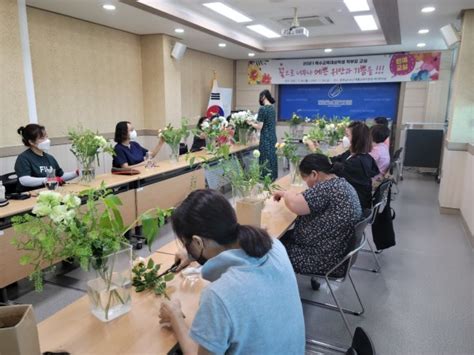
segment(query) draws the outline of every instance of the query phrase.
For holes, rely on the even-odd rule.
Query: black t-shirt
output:
[[[55,169],[56,176],[63,176],[64,172],[60,167],[56,160],[53,156],[49,154],[44,152],[42,156],[35,154],[31,149],[27,149],[17,157],[14,168],[16,174],[19,178],[25,176],[29,176],[37,178],[47,177],[47,170]],[[21,191],[26,191],[34,189],[34,188],[25,187],[20,185],[19,183],[17,188]]]
[[[344,165],[344,169],[342,173],[338,174],[338,176],[343,177],[354,187],[359,197],[362,208],[366,209],[372,207],[372,178],[380,173],[375,161],[370,154],[356,154],[352,156],[349,150],[340,155],[330,159],[335,162],[340,162]]]

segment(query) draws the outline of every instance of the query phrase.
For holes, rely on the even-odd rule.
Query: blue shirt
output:
[[[122,164],[128,163],[128,165],[134,165],[143,162],[146,154],[148,150],[142,147],[139,143],[135,142],[130,142],[130,148],[120,143],[116,144],[114,148],[115,152],[115,155],[113,159],[113,166],[119,168],[123,165]]]
[[[202,277],[212,282],[201,294],[200,306],[191,327],[190,337],[213,354],[264,354],[281,355],[305,354],[305,330],[302,306],[295,275],[287,254],[281,242],[275,239],[271,250],[261,258],[250,257],[241,249],[228,250],[207,261],[202,268]]]

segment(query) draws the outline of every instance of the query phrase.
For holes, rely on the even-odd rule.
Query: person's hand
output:
[[[55,179],[58,183],[59,186],[63,186],[65,184],[65,180],[61,177],[56,177]]]
[[[274,191],[273,193],[273,197],[274,201],[275,201],[279,202],[283,197],[284,199],[285,191]]]
[[[170,301],[164,300],[161,304],[159,313],[160,323],[164,325],[168,325],[172,324],[173,320],[176,320],[180,318],[184,318],[184,314],[182,313],[181,304],[179,300],[174,300]]]
[[[178,272],[189,266],[192,261],[193,260],[190,260],[187,252],[186,249],[182,248],[175,254],[175,262],[179,264],[178,265],[176,269],[176,272]]]

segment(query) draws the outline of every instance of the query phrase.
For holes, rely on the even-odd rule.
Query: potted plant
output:
[[[71,141],[71,151],[75,156],[79,162],[82,182],[89,183],[95,178],[95,161],[100,167],[99,154],[101,152],[107,153],[111,155],[115,154],[113,147],[105,138],[90,130],[80,127],[77,129],[70,129],[68,133],[68,137]]]
[[[20,265],[30,265],[34,268],[30,277],[34,282],[37,292],[43,289],[43,268],[50,266],[62,260],[76,260],[84,270],[91,271],[95,275],[86,283],[92,313],[103,322],[109,321],[129,311],[131,307],[130,289],[131,285],[131,247],[125,238],[125,233],[138,223],[142,225],[142,230],[150,248],[166,218],[171,215],[171,210],[154,209],[146,212],[129,226],[124,225],[119,207],[122,204],[118,196],[112,194],[102,185],[99,189],[91,189],[79,195],[68,194],[64,196],[57,192],[45,191],[40,193],[31,214],[26,214],[12,218],[13,226],[17,236],[13,241],[14,246],[26,252],[20,258]],[[85,205],[80,206],[85,199]]]
[[[180,143],[189,136],[190,132],[187,126],[187,121],[183,118],[180,128],[175,128],[169,123],[165,128],[158,131],[158,137],[162,139],[170,148],[170,160],[174,162],[179,162],[179,151]]]
[[[301,186],[302,184],[301,177],[298,170],[299,163],[301,159],[297,152],[298,148],[291,138],[287,133],[284,138],[282,143],[278,143],[275,145],[276,151],[277,156],[286,158],[290,164],[290,168],[291,184],[295,186]]]
[[[250,111],[242,111],[231,114],[231,121],[236,129],[238,140],[240,144],[245,145],[248,143],[248,135],[255,129],[248,123],[252,122],[256,122],[255,115]]]
[[[239,223],[260,227],[261,221],[261,213],[264,206],[264,201],[268,196],[267,194],[278,187],[272,181],[270,172],[266,168],[266,164],[263,165],[259,164],[260,151],[254,150],[252,154],[252,158],[247,169],[244,169],[237,158],[233,157],[221,160],[221,165],[223,169],[223,176],[230,184],[232,188],[233,198]]]

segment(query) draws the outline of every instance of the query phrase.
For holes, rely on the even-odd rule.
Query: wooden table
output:
[[[39,334],[41,351],[68,351],[72,354],[165,354],[178,342],[170,330],[161,327],[158,322],[158,313],[162,299],[149,293],[143,294],[138,294],[132,291],[132,311],[108,323],[103,323],[95,318],[89,311],[89,305],[87,295],[81,298],[39,324]],[[201,279],[192,286],[184,281],[178,274],[170,284],[170,296],[181,301],[187,324],[191,324],[199,305],[200,292],[208,283]],[[262,213],[262,224],[267,224],[269,232],[273,237],[280,237],[292,224],[296,216],[287,209],[283,202],[278,203],[268,200],[266,208],[269,213]],[[180,245],[177,240],[173,240],[151,256],[155,262],[161,263],[163,270],[174,263],[174,255]],[[291,187],[289,175],[277,181],[281,187],[302,190],[302,187]]]
[[[161,303],[163,299],[151,293],[137,293],[132,290],[132,308],[130,312],[107,323],[103,323],[93,316],[89,309],[88,297],[84,296],[39,324],[39,334],[41,351],[67,351],[74,355],[85,354],[91,354],[103,355],[110,354],[165,354],[175,345],[177,341],[173,333],[159,324],[158,314]],[[208,283],[201,279],[191,286],[178,274],[175,279],[169,283],[169,294],[171,298],[179,299],[182,304],[183,312],[186,316],[186,321],[190,326],[198,308],[200,291]],[[170,267],[174,261],[174,256],[156,253],[152,257],[156,263],[162,263],[162,269]]]

